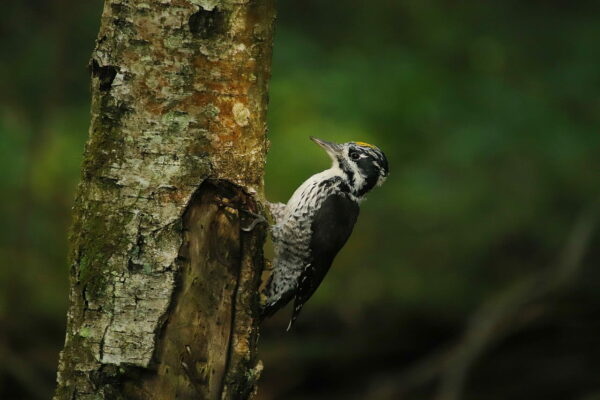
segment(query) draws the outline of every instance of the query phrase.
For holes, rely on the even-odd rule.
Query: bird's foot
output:
[[[259,214],[254,213],[247,210],[243,210],[246,214],[250,215],[253,219],[249,225],[247,226],[242,226],[241,229],[242,231],[249,232],[253,230],[258,224],[263,223],[267,224],[268,226],[268,222],[267,219],[263,216]]]

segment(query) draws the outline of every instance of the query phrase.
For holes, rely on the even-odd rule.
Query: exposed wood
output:
[[[257,210],[253,200],[234,186],[223,183],[206,182],[192,200],[184,217],[184,241],[179,255],[180,271],[179,284],[164,331],[157,346],[157,364],[151,373],[133,374],[125,383],[125,392],[128,398],[153,399],[192,398],[215,399],[248,397],[244,391],[252,390],[261,368],[254,351],[258,337],[258,321],[255,317],[257,311],[259,278],[255,271],[262,261],[262,254],[256,248],[264,238],[240,230],[240,221],[246,219],[244,210]]]

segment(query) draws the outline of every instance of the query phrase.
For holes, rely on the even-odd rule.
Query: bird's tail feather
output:
[[[298,302],[296,298],[296,300],[294,303],[294,307],[293,312],[288,325],[286,329],[286,331],[290,331],[295,322],[298,317],[301,310],[304,304],[305,303]]]
[[[265,319],[266,317],[270,317],[276,312],[283,307],[289,303],[293,296],[293,292],[291,291],[281,296],[278,300],[272,301],[268,301],[263,308],[262,313],[262,319]]]

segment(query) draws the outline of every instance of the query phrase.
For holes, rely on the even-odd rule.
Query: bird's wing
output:
[[[305,302],[311,297],[322,281],[337,254],[344,245],[351,234],[359,213],[359,207],[357,203],[343,194],[332,194],[323,201],[321,207],[317,210],[311,226],[312,233],[310,245],[310,262],[305,267],[300,277],[298,289],[295,297],[293,314],[288,329],[292,326]]]

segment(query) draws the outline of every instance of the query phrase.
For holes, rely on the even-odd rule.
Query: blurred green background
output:
[[[305,0],[279,2],[269,109],[270,152],[266,180],[269,199],[284,202],[306,177],[328,166],[328,158],[307,137],[311,135],[337,141],[360,140],[376,144],[386,152],[391,166],[391,177],[365,201],[355,232],[317,293],[306,306],[294,332],[285,334],[287,310],[265,323],[260,350],[265,367],[259,394],[261,400],[290,399],[503,399],[600,399],[600,239],[588,209],[598,203],[600,176],[600,3],[591,1],[479,1]],[[89,121],[89,76],[86,68],[98,28],[101,0],[6,1],[0,30],[0,194],[0,263],[0,399],[48,399],[53,389],[58,350],[62,347],[67,299],[66,231]],[[560,262],[564,247],[583,259]]]

